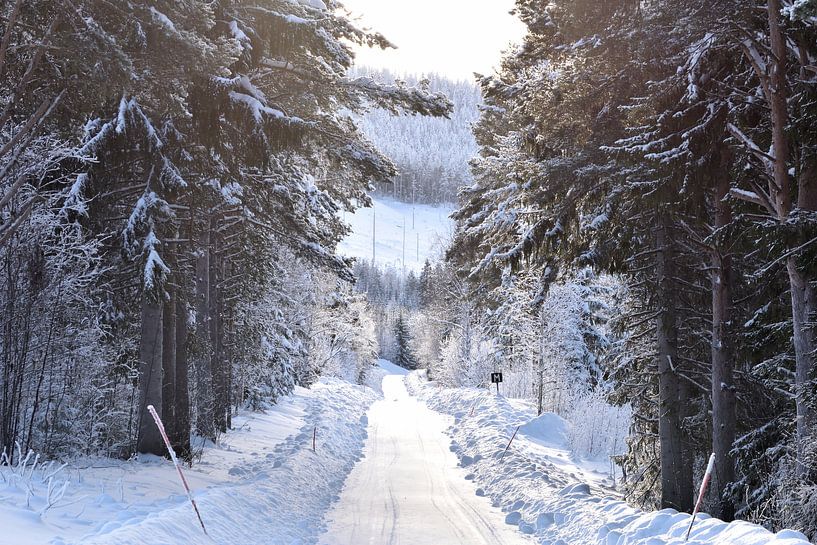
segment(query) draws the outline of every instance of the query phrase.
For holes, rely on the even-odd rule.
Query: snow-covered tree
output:
[[[395,174],[394,166],[356,129],[351,117],[371,107],[413,114],[445,116],[451,111],[447,99],[424,88],[346,75],[353,61],[352,44],[390,47],[381,35],[356,28],[346,17],[339,2],[292,2],[284,0],[209,2],[194,0],[116,6],[79,0],[70,7],[45,0],[18,0],[0,15],[3,134],[16,135],[0,141],[0,158],[38,131],[45,140],[30,164],[40,166],[51,194],[37,198],[58,208],[54,230],[79,236],[64,248],[87,241],[93,246],[96,279],[88,284],[88,304],[103,310],[87,321],[89,333],[104,331],[103,345],[117,355],[107,364],[88,367],[95,380],[108,375],[121,385],[118,400],[133,400],[119,429],[111,429],[123,456],[131,451],[164,453],[164,447],[145,407],[152,403],[160,412],[179,453],[188,457],[191,428],[211,439],[230,426],[231,407],[249,391],[261,389],[274,397],[315,379],[317,372],[306,337],[309,316],[326,303],[307,288],[320,273],[351,279],[349,263],[335,255],[335,247],[346,231],[340,212],[368,202],[366,190],[372,181],[386,181]],[[29,180],[7,184],[4,171],[0,229],[11,236],[30,218],[33,192],[20,190]],[[371,346],[362,339],[347,349],[368,366]],[[22,436],[16,427],[2,437],[9,445]],[[43,411],[35,392],[33,412],[39,419]],[[290,295],[288,281],[303,286]],[[34,47],[16,47],[35,38]],[[138,396],[125,391],[135,383]],[[303,278],[292,267],[307,271]]]
[[[412,348],[413,340],[409,331],[408,326],[402,314],[397,317],[394,327],[394,332],[395,342],[393,360],[394,363],[406,369],[412,370],[418,368],[418,363]]]
[[[354,291],[351,285],[333,278],[328,278],[319,282],[321,297],[325,298],[325,303],[317,308],[311,318],[309,331],[310,355],[320,373],[341,378],[358,383],[363,383],[367,373],[373,366],[378,355],[378,345],[376,335],[376,327],[371,315],[371,308],[364,296]]]
[[[378,109],[369,111],[360,118],[358,123],[364,133],[397,166],[398,174],[392,182],[375,184],[376,192],[402,201],[428,203],[455,202],[459,188],[472,184],[469,162],[478,150],[470,127],[478,118],[481,101],[480,90],[472,81],[453,81],[435,73],[425,76],[393,74],[387,70],[376,70],[364,67],[354,67],[352,73],[358,75],[366,74],[383,81],[404,81],[413,86],[427,80],[430,90],[445,94],[453,103],[453,111],[448,118],[411,116],[394,117],[388,110]]]

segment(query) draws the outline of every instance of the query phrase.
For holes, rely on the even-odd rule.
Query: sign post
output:
[[[491,382],[495,384],[496,384],[497,394],[498,396],[499,394],[499,384],[504,381],[503,380],[503,376],[502,372],[495,372],[491,373]]]

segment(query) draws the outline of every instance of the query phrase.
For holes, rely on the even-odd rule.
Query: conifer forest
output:
[[[392,9],[421,44],[441,18],[447,46],[434,53],[469,63],[469,43],[502,15],[520,31],[470,78],[429,69],[418,74],[393,61],[376,66],[355,61],[362,50],[402,50],[367,22],[361,0],[270,0],[0,0],[0,544],[37,544],[370,544],[727,545],[804,545],[817,542],[817,0],[609,0],[446,0],[462,17],[435,14],[434,3],[394,0]]]

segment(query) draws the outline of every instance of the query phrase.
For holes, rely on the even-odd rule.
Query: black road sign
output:
[[[498,396],[499,394],[499,384],[503,381],[503,377],[502,372],[495,372],[491,373],[491,382],[495,384],[496,384],[497,394]]]

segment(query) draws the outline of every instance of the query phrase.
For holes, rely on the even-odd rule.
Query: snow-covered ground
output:
[[[39,482],[44,474],[36,468],[32,477],[12,475],[11,468],[0,468],[0,543],[18,545],[50,544],[171,545],[209,544],[240,545],[270,545],[314,542],[323,530],[323,518],[360,455],[366,435],[366,411],[377,396],[373,390],[326,378],[308,390],[300,388],[265,413],[245,413],[233,419],[236,430],[229,432],[219,445],[205,447],[201,461],[186,473],[210,537],[206,539],[181,488],[171,462],[154,456],[136,463],[103,459],[81,461],[78,468],[66,468],[55,477],[55,487],[68,480],[65,496],[42,514],[48,485]],[[317,452],[312,452],[312,434],[317,425]]]
[[[552,413],[536,417],[530,404],[501,397],[482,389],[443,389],[383,360],[369,381],[376,389],[325,378],[308,390],[300,388],[265,413],[244,413],[234,420],[236,427],[217,445],[205,446],[200,463],[186,472],[210,536],[204,536],[167,460],[152,457],[130,462],[96,459],[60,471],[55,467],[0,468],[0,543],[18,545],[308,545],[466,544],[619,545],[681,545],[691,516],[670,510],[643,513],[618,499],[603,465],[571,459],[565,438],[567,423]],[[687,543],[694,545],[808,545],[804,536],[792,530],[775,534],[745,521],[728,524],[701,514]],[[506,454],[502,454],[517,425],[520,431]],[[317,451],[312,451],[313,431],[317,431]],[[67,478],[66,495],[59,493]]]
[[[374,250],[374,261],[381,266],[389,266],[399,270],[405,267],[406,271],[420,272],[425,260],[441,253],[454,227],[453,221],[448,217],[453,210],[453,205],[432,206],[406,203],[384,198],[375,198],[373,207],[359,209],[353,214],[346,214],[344,219],[352,226],[352,233],[339,244],[338,252],[342,255],[371,262],[373,254],[373,234],[375,239]]]
[[[445,431],[452,418],[429,410],[423,402],[408,395],[403,380],[405,371],[386,363],[388,371],[402,374],[389,374],[383,378],[384,399],[376,402],[369,411],[369,435],[364,452],[364,459],[350,474],[339,500],[330,512],[327,532],[320,540],[321,545],[396,545],[400,544],[463,545],[483,544],[502,545],[530,543],[526,538],[504,523],[502,514],[485,499],[475,496],[473,484],[466,480],[466,470],[457,467],[457,458],[449,449]]]
[[[726,523],[700,513],[688,541],[684,539],[691,515],[668,509],[655,512],[641,512],[610,494],[608,477],[592,464],[571,460],[563,431],[568,424],[554,414],[545,414],[537,418],[532,406],[478,389],[444,389],[424,380],[418,371],[406,378],[410,391],[427,403],[430,408],[453,417],[453,424],[449,427],[450,447],[478,487],[476,494],[486,496],[505,513],[505,522],[532,536],[543,545],[738,545],[808,545],[808,540],[798,532],[787,530],[774,534],[759,526],[745,522]],[[503,458],[503,453],[516,427],[521,425],[519,433]]]

